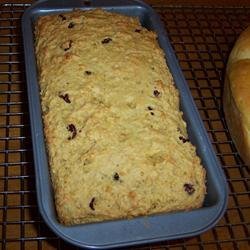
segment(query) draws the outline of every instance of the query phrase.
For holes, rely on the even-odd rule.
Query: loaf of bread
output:
[[[224,89],[223,98],[223,102],[224,112],[228,128],[231,135],[233,141],[239,153],[246,164],[250,166],[250,26],[244,31],[243,31],[234,46],[229,57],[226,72]]]
[[[156,34],[141,26],[138,19],[97,9],[87,11],[77,10],[67,13],[40,17],[35,26],[36,52],[44,126],[44,132],[48,151],[50,170],[54,191],[56,208],[60,222],[67,225],[125,218],[156,213],[191,209],[201,207],[206,193],[205,182],[205,171],[201,164],[195,148],[189,141],[184,121],[179,106],[179,97],[166,63],[163,52],[158,45]]]

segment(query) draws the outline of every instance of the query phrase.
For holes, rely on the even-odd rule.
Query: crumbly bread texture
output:
[[[223,99],[223,103],[225,116],[229,131],[234,142],[236,147],[245,163],[250,166],[250,25],[246,30],[242,32],[235,44],[230,54],[227,66],[225,80]]]
[[[142,27],[137,19],[97,9],[88,11],[75,10],[73,12],[41,17],[37,22],[35,30],[37,63],[38,67],[45,134],[48,151],[50,168],[55,197],[55,202],[59,219],[64,224],[73,224],[133,217],[161,212],[192,209],[202,206],[205,193],[205,172],[196,154],[195,147],[189,142],[185,123],[182,118],[182,113],[179,109],[179,96],[165,61],[164,55],[157,42],[156,34]]]

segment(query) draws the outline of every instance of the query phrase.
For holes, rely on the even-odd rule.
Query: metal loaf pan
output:
[[[39,1],[25,11],[22,20],[22,27],[24,46],[27,84],[31,127],[36,178],[36,185],[39,210],[48,226],[59,236],[63,239],[77,246],[102,249],[114,247],[121,247],[139,244],[156,242],[166,240],[188,237],[200,234],[214,226],[222,216],[226,208],[227,202],[227,184],[220,166],[218,162],[205,129],[196,108],[187,84],[183,76],[168,38],[160,19],[151,7],[142,2],[134,0],[120,0],[122,1],[110,0],[103,1],[93,0],[91,2],[77,1],[66,1],[54,0],[52,1]],[[64,226],[58,222],[55,210],[46,149],[44,138],[39,92],[39,88],[34,49],[33,27],[35,21],[38,16],[70,11],[74,8],[86,9],[101,8],[107,9],[106,10],[139,17],[142,25],[149,29],[154,30],[158,35],[158,40],[161,47],[165,52],[167,63],[174,78],[176,86],[179,89],[181,101],[181,108],[188,126],[188,130],[190,139],[197,149],[197,151],[207,172],[207,194],[202,208],[190,211],[186,211],[167,213],[125,220],[120,220],[72,226]],[[161,190],[165,193],[169,190]]]

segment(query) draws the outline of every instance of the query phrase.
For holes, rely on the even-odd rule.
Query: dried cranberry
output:
[[[184,186],[184,190],[190,195],[192,195],[195,191],[195,189],[192,184],[188,183],[185,183]]]
[[[189,139],[184,138],[183,136],[179,136],[179,139],[184,143],[189,142]]]
[[[118,179],[120,178],[118,173],[116,172],[113,177],[114,180],[116,181],[120,180]]]
[[[75,137],[77,133],[77,131],[75,125],[71,124],[70,123],[67,127],[67,130],[73,134],[69,137],[68,136],[68,140],[70,140],[74,138],[75,138]]]
[[[63,20],[61,21],[65,21],[66,19],[66,17],[64,15],[60,14],[59,13],[59,17]]]
[[[90,210],[95,210],[95,206],[94,208],[95,202],[95,197],[93,197],[90,202],[89,205],[89,207],[92,209]]]
[[[92,73],[93,72],[86,70],[88,71],[85,71],[86,76],[87,75],[91,75]]]
[[[72,28],[76,25],[75,24],[74,22],[70,22],[68,26],[68,28]]]
[[[155,97],[158,97],[160,94],[161,93],[157,90],[153,90],[155,91],[153,93]]]
[[[140,29],[135,29],[134,31],[138,33],[142,32],[141,31]]]
[[[66,103],[71,103],[70,98],[69,100],[69,96],[66,92],[66,94],[62,95],[64,94],[59,94],[59,97],[63,99]]]
[[[108,37],[109,38],[106,38],[102,40],[102,44],[106,44],[112,41],[112,39]]]

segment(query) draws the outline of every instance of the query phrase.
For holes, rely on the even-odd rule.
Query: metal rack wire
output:
[[[225,173],[230,190],[228,208],[225,214],[216,227],[196,237],[175,241],[163,242],[156,244],[134,247],[134,249],[250,249],[249,224],[250,218],[249,185],[249,168],[243,163],[234,146],[224,120],[221,101],[224,71],[228,55],[238,35],[250,22],[250,8],[240,8],[192,7],[154,6],[161,16],[177,56],[213,145]],[[61,240],[50,231],[42,220],[37,207],[30,133],[28,104],[27,104],[20,19],[24,11],[30,3],[12,3],[1,4],[0,11],[0,249],[77,249]]]

